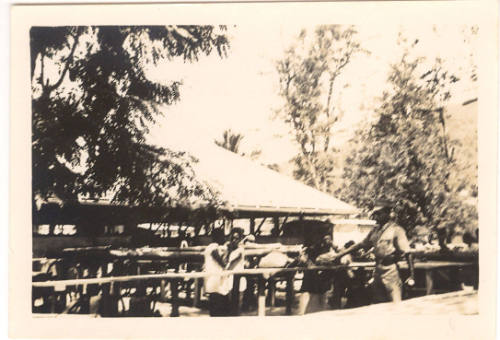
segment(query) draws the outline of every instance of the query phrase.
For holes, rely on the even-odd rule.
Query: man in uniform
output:
[[[362,242],[354,245],[340,252],[334,259],[339,259],[343,256],[351,253],[363,248],[367,250],[374,247],[374,252],[376,264],[374,276],[373,289],[373,302],[385,302],[389,301],[398,302],[402,300],[402,291],[403,285],[400,277],[399,268],[397,264],[398,260],[404,255],[408,264],[410,275],[405,283],[409,286],[414,286],[414,271],[412,255],[410,253],[409,243],[404,229],[393,221],[392,209],[387,202],[383,202],[375,207],[372,211],[371,218],[377,222],[377,226],[373,229]]]

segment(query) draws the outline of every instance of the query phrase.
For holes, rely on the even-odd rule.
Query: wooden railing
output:
[[[358,268],[371,268],[375,267],[375,262],[365,262],[361,263],[352,263],[348,265],[317,266],[307,267],[279,268],[259,268],[239,270],[225,271],[215,273],[211,272],[162,273],[135,275],[101,277],[97,278],[83,278],[64,280],[56,280],[40,282],[32,282],[32,288],[53,288],[58,291],[63,291],[69,286],[105,285],[108,292],[113,291],[114,285],[118,285],[123,282],[133,282],[151,280],[160,282],[162,289],[165,287],[165,281],[177,282],[180,280],[187,280],[194,279],[198,284],[200,279],[210,276],[217,275],[232,275],[237,278],[235,288],[238,288],[238,278],[246,276],[257,276],[258,290],[259,294],[258,301],[258,315],[265,315],[265,285],[267,280],[272,277],[279,277],[286,281],[286,314],[291,314],[294,295],[293,283],[296,272],[313,271],[335,271],[343,269]],[[415,269],[425,271],[426,279],[426,294],[432,293],[433,281],[433,274],[435,270],[447,268],[459,268],[477,265],[477,264],[466,262],[455,262],[434,261],[430,262],[419,262],[415,263]],[[172,291],[172,316],[178,316],[178,291],[176,289]],[[406,270],[407,266],[406,262],[400,262],[399,267]]]

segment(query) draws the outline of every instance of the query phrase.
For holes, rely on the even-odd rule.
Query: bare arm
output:
[[[411,286],[415,285],[414,284],[414,270],[413,255],[410,253],[405,253],[405,257],[408,264],[410,275],[407,281],[406,282]],[[411,280],[412,282],[409,281]]]
[[[242,254],[240,252],[237,257],[231,260],[227,267],[227,270],[233,270],[238,263],[241,259],[242,258]]]
[[[359,243],[355,244],[348,248],[339,252],[336,257],[338,259],[346,255],[354,252],[364,247],[365,246],[364,242]]]
[[[406,282],[409,286],[413,286],[415,282],[414,281],[414,271],[413,256],[410,251],[409,242],[405,232],[403,228],[399,227],[396,230],[395,246],[397,250],[401,253],[403,253],[407,262],[410,274],[410,275]]]

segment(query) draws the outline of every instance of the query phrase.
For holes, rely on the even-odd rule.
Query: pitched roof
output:
[[[358,213],[358,209],[328,194],[322,192],[250,160],[211,143],[203,144],[191,141],[187,142],[176,139],[175,143],[169,143],[168,147],[175,151],[186,151],[198,160],[193,166],[196,176],[218,193],[220,199],[226,203],[225,210],[237,218],[295,215],[313,216],[328,215],[350,215]],[[95,200],[79,196],[78,202],[84,205],[110,206],[123,205],[111,202],[108,197]],[[45,203],[58,203],[58,198],[51,198]]]
[[[195,174],[213,189],[219,192],[220,198],[228,203],[228,210],[247,216],[262,216],[266,214],[341,215],[356,214],[358,209],[328,194],[322,192],[241,156],[213,144],[199,144],[190,142],[169,146],[176,150],[185,150],[199,160],[194,166]]]

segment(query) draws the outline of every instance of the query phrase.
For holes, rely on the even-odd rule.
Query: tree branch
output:
[[[333,86],[336,79],[340,73],[341,70],[348,64],[350,60],[350,55],[355,51],[351,51],[346,53],[346,57],[344,62],[337,66],[335,70],[330,76],[328,93],[326,106],[325,111],[327,118],[330,118],[331,113],[330,108],[331,104],[331,100],[333,92]],[[326,137],[325,138],[324,151],[326,152],[328,149],[330,141],[330,135],[329,137],[330,130],[329,126],[325,128],[325,133]],[[338,120],[336,118],[335,122]]]
[[[320,185],[318,181],[318,177],[315,165],[313,163],[309,158],[307,155],[307,151],[303,143],[300,143],[301,148],[303,156],[306,162],[309,167],[312,181],[313,181],[313,184],[316,189],[320,190]]]
[[[336,76],[331,76],[330,78],[328,94],[327,98],[327,102],[325,112],[328,120],[330,117],[330,111],[331,99],[333,91],[333,86]],[[326,128],[325,126],[325,141],[324,148],[323,148],[325,152],[329,149],[328,148],[330,141],[330,136],[329,138],[330,129],[328,125]]]
[[[446,159],[449,164],[452,162],[452,158],[450,155],[447,143],[446,129],[445,122],[444,114],[444,110],[441,106],[441,108],[437,109],[439,115],[439,119],[441,123],[442,127],[443,137],[442,136],[443,142],[443,146]]]
[[[55,89],[59,87],[64,79],[67,72],[69,68],[69,66],[72,61],[74,54],[75,51],[78,44],[78,40],[82,32],[78,31],[73,37],[74,40],[73,45],[69,54],[67,58],[66,57],[66,62],[63,70],[60,77],[57,82],[53,85],[49,85],[47,80],[47,85],[46,89],[48,93],[52,92]]]
[[[40,77],[39,81],[42,87],[42,91],[44,91],[46,86],[46,84],[44,82],[44,54],[42,51],[40,54],[40,60],[41,66]]]

